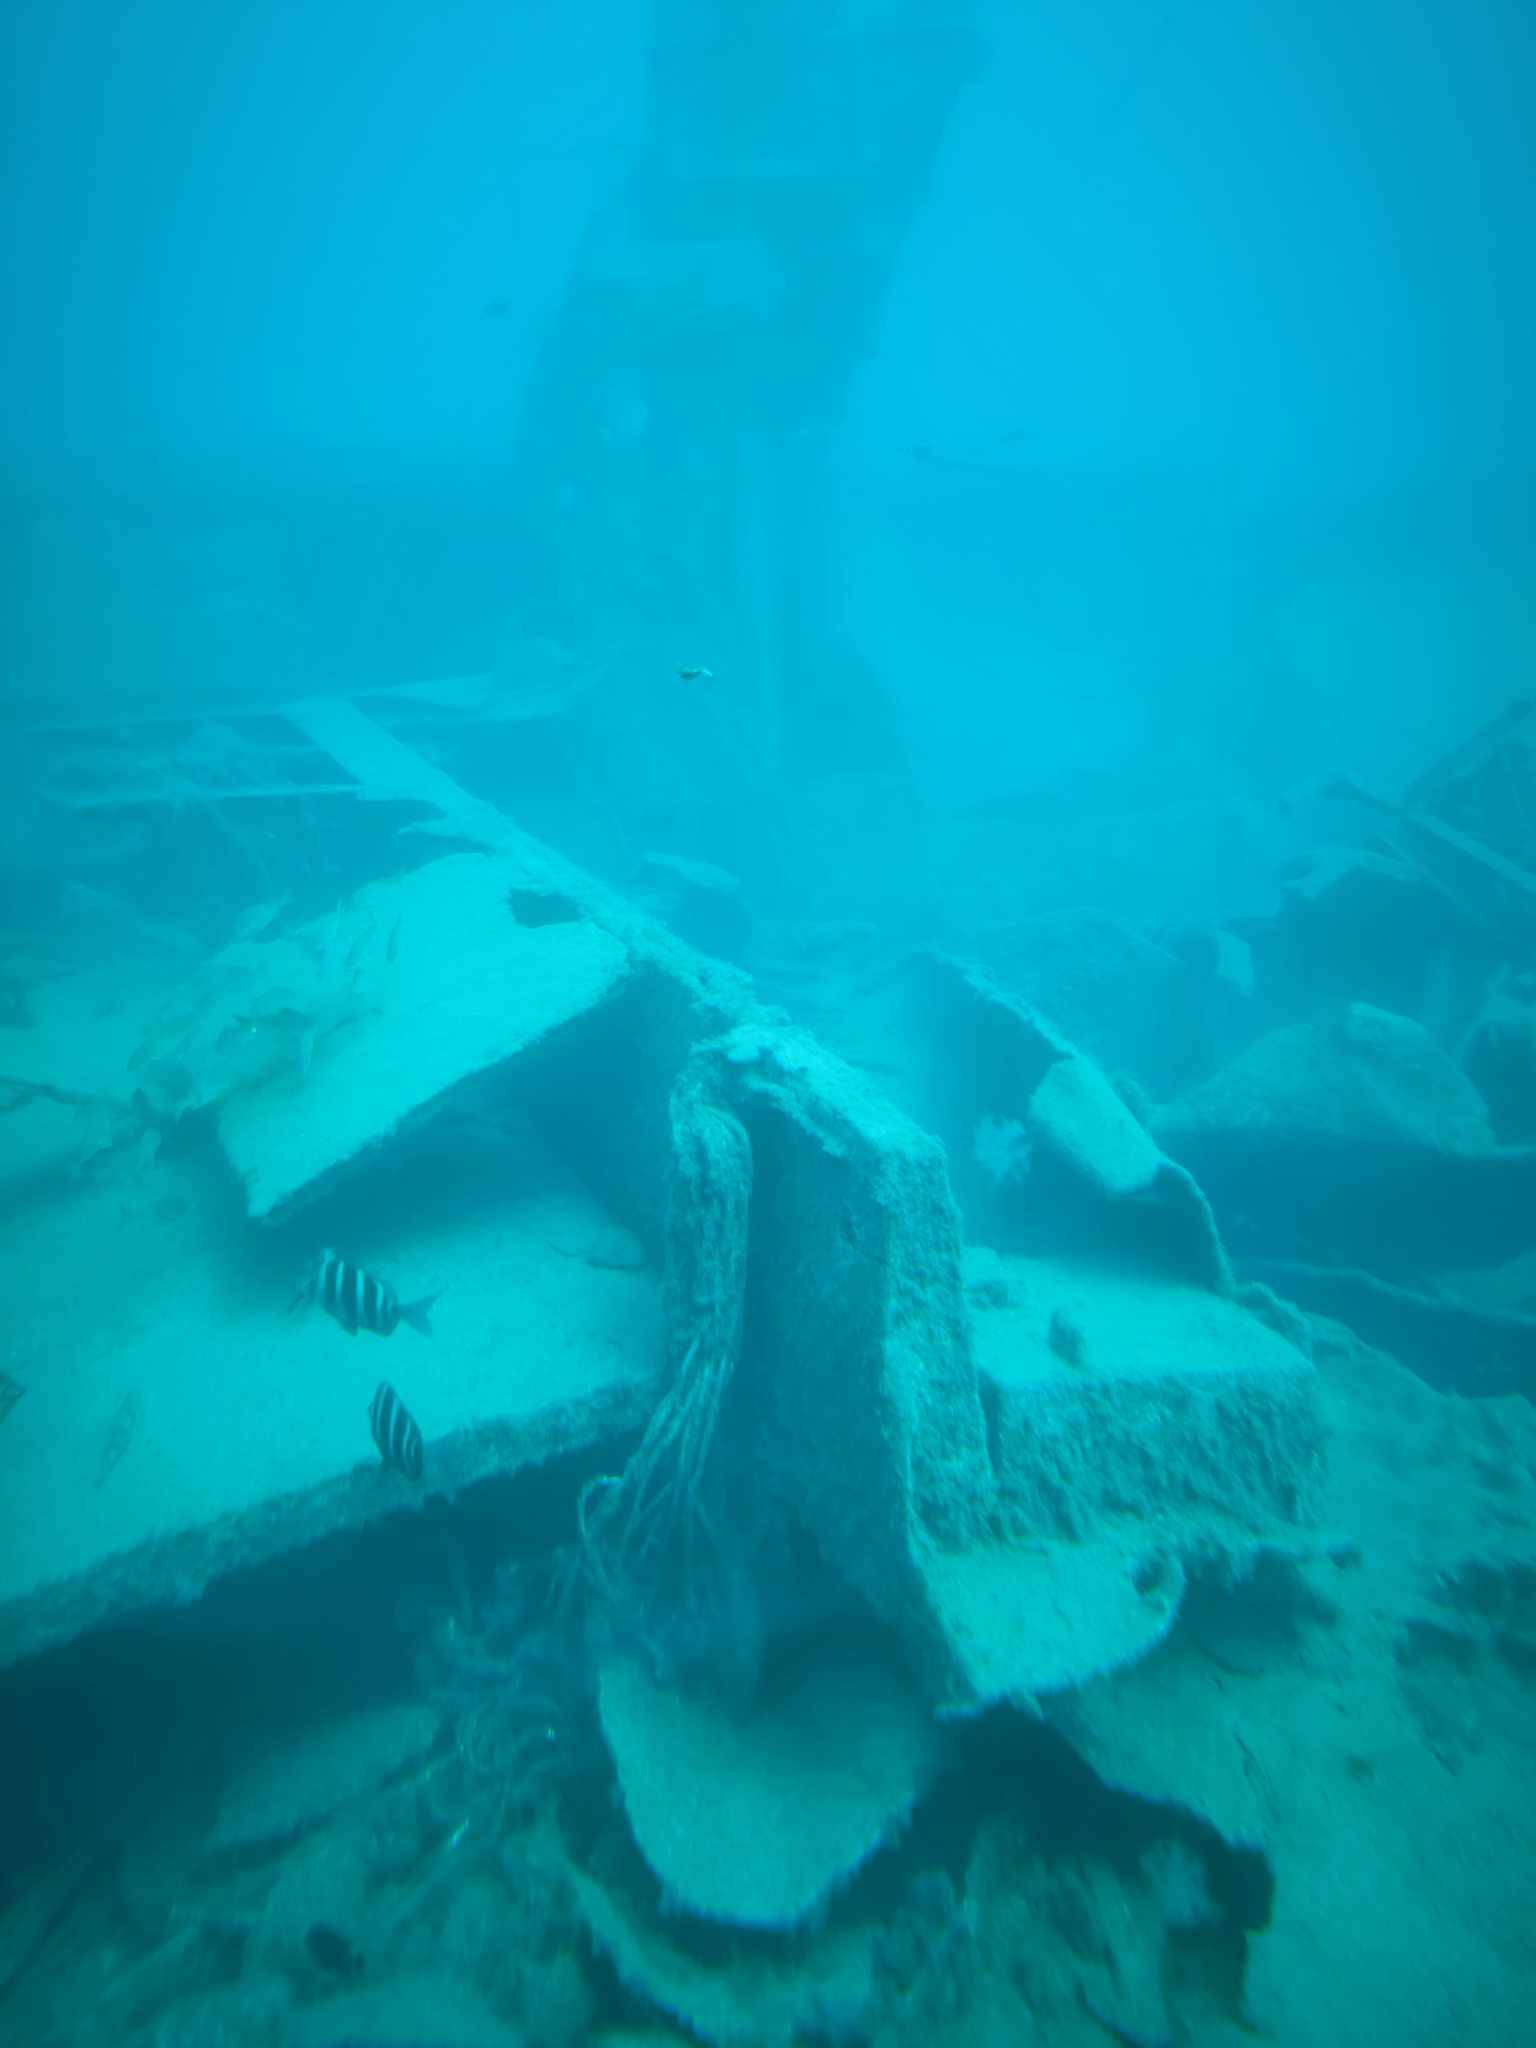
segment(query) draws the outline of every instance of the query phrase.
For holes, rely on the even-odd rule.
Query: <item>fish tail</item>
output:
[[[433,1335],[430,1311],[440,1295],[440,1290],[414,1302],[400,1305],[400,1319],[424,1336]]]

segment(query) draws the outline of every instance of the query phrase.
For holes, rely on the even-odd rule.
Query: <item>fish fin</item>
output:
[[[288,1314],[294,1312],[313,1298],[313,1284],[307,1281],[295,1294],[288,1304]]]
[[[400,1305],[400,1318],[425,1337],[433,1334],[429,1311],[441,1295],[438,1291],[415,1302]]]

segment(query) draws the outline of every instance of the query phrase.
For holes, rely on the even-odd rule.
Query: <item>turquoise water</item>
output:
[[[0,2026],[28,2044],[969,2043],[1522,2043],[1536,1970],[1529,1801],[1536,1638],[1536,629],[1532,19],[1511,4],[907,4],[194,6],[78,1],[0,23],[6,306],[0,433]]]

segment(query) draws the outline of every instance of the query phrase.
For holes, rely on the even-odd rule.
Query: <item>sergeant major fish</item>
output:
[[[386,1383],[381,1382],[370,1405],[371,1432],[384,1464],[414,1481],[421,1480],[424,1464],[423,1442],[419,1427],[393,1389]]]
[[[328,1248],[321,1253],[316,1269],[289,1306],[294,1309],[307,1301],[315,1301],[352,1336],[362,1328],[386,1338],[404,1321],[424,1336],[432,1335],[429,1311],[438,1297],[436,1293],[402,1304],[392,1286]]]

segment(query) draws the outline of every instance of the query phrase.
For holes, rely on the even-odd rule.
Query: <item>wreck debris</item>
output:
[[[938,1729],[890,1647],[844,1642],[803,1654],[777,1673],[762,1697],[744,1707],[708,1684],[658,1686],[634,1659],[610,1659],[599,1675],[599,1711],[634,1837],[673,1905],[706,1918],[748,1927],[786,1929],[802,1922],[904,1824],[943,1752]]]
[[[1195,1177],[1229,1220],[1235,1253],[1314,1264],[1378,1264],[1393,1279],[1458,1265],[1494,1264],[1528,1245],[1536,1192],[1536,1147],[1496,1145],[1482,1099],[1466,1074],[1423,1025],[1363,1003],[1351,1003],[1340,1016],[1276,1028],[1159,1113],[1153,1125],[1161,1142]]]
[[[653,850],[643,857],[632,883],[638,903],[688,942],[707,954],[734,959],[744,956],[752,935],[752,916],[737,876],[713,864]]]
[[[587,1583],[610,1623],[657,1655],[666,1632],[660,1611],[692,1613],[712,1597],[703,1575],[720,1563],[720,1546],[705,1504],[705,1476],[740,1347],[744,1306],[752,1168],[750,1141],[740,1122],[712,1096],[706,1068],[694,1066],[680,1080],[670,1103],[673,1160],[668,1237],[668,1285],[676,1325],[695,1330],[691,1341],[623,1474],[589,1480],[580,1497],[577,1514]]]
[[[338,1811],[411,1770],[423,1768],[440,1745],[440,1719],[434,1708],[412,1704],[361,1709],[308,1727],[298,1739],[258,1727],[247,1732],[232,1751],[220,1789],[218,1809],[206,1841],[206,1856],[232,1865],[279,1853],[284,1846],[314,1831]]]
[[[1528,941],[1536,924],[1536,831],[1531,794],[1536,785],[1536,701],[1518,698],[1488,726],[1422,775],[1399,804],[1380,797],[1348,778],[1338,778],[1327,794],[1375,813],[1384,823],[1385,835],[1448,891],[1467,915],[1486,932],[1518,934]]]
[[[338,963],[332,978],[319,975],[302,1008],[318,1029],[300,1086],[292,1059],[271,1062],[221,1093],[217,1101],[219,1140],[244,1185],[250,1213],[263,1218],[304,1197],[401,1127],[434,1114],[454,1090],[497,1068],[596,1006],[617,988],[629,965],[622,941],[587,917],[531,927],[506,914],[507,889],[526,877],[521,860],[460,853],[435,860],[407,875],[363,887],[345,910],[307,941]],[[385,960],[392,933],[398,932],[397,960]],[[317,1090],[324,1092],[326,1115],[313,1113]]]
[[[1275,1259],[1248,1261],[1244,1271],[1310,1313],[1333,1318],[1419,1375],[1429,1386],[1470,1397],[1522,1394],[1536,1401],[1536,1302],[1521,1309],[1501,1310],[1481,1305],[1439,1284],[1431,1287],[1395,1283],[1363,1269]]]
[[[1491,978],[1480,1011],[1467,1029],[1458,1051],[1458,1061],[1484,1098],[1495,1135],[1504,1144],[1536,1144],[1536,972],[1516,970],[1505,964]]]
[[[339,915],[287,938],[235,941],[181,985],[148,1022],[143,1041],[129,1062],[144,1107],[157,1118],[171,1121],[269,1084],[294,1089],[310,1077],[317,1048],[364,1014],[370,1002],[362,976],[362,955],[373,931],[365,920],[346,921]]]
[[[637,1607],[648,1598],[648,1585],[677,1545],[682,1549],[684,1578],[692,1584],[700,1541],[711,1540],[710,1524],[701,1497],[704,1472],[717,1427],[724,1390],[729,1378],[729,1361],[715,1356],[700,1364],[699,1340],[695,1338],[648,1423],[642,1442],[619,1476],[597,1476],[587,1482],[578,1500],[578,1524],[584,1566],[590,1588],[608,1616],[633,1618]]]
[[[1435,816],[1451,827],[1471,834],[1536,875],[1536,812],[1531,799],[1536,787],[1536,697],[1518,695],[1477,732],[1436,761],[1407,790],[1404,801],[1406,809]]]
[[[436,1118],[503,1102],[580,1173],[653,1260],[665,1248],[665,1306],[636,1296],[644,1362],[673,1361],[665,1387],[583,1388],[585,1435],[535,1416],[520,1439],[501,1412],[444,1432],[444,1482],[640,1436],[629,1462],[588,1483],[577,1505],[581,1588],[601,1725],[630,1828],[620,1847],[647,1898],[759,1935],[804,1928],[905,1822],[948,1742],[939,1713],[1035,1699],[1144,1658],[1174,1630],[1192,1574],[1304,1525],[1316,1442],[1309,1361],[1236,1301],[1207,1205],[1099,1067],[1030,1013],[952,967],[932,968],[955,1028],[986,1054],[973,1101],[929,1098],[941,1136],[629,907],[618,913],[552,860],[545,869],[501,820],[495,851],[451,855],[359,895],[322,925],[244,942],[250,974],[213,1035],[202,1013],[166,1019],[252,1218],[279,1217],[302,1198],[339,1201]],[[442,1833],[441,1859],[489,1856],[513,1810],[576,1805],[550,1766],[565,1735],[530,1692],[459,1716],[457,1774],[471,1790]],[[986,1117],[1025,1136],[998,1202],[1032,1203],[1041,1172],[1071,1221],[1070,1240],[996,1252],[985,1317],[974,1316],[949,1162]],[[271,1000],[288,945],[359,999],[356,1014],[269,1064],[240,1068],[223,1030],[257,1018],[270,1040],[311,1014],[313,987]],[[654,1928],[614,1932],[610,1865],[596,1856],[572,1875],[595,1931],[625,1974]],[[349,1892],[317,1904],[294,1895],[271,1921],[291,1955],[314,1924],[349,1928]],[[315,1528],[375,1495],[344,1471],[305,1512]],[[926,1049],[933,1074],[963,1095],[966,1039],[938,1031]],[[773,1826],[784,1853],[733,1859],[731,1842]],[[417,775],[394,742],[385,769],[397,792]],[[499,1457],[474,1468],[463,1445],[494,1434]],[[590,1297],[634,1274],[580,1274]],[[789,1633],[831,1615],[818,1648]],[[773,1604],[796,1561],[793,1614]],[[550,1250],[547,1217],[523,1241]]]

